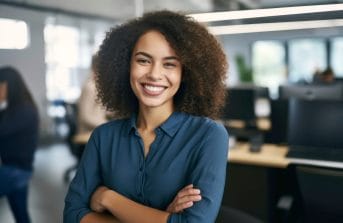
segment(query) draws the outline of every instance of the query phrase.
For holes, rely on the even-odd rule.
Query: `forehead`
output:
[[[135,45],[133,52],[134,53],[142,51],[147,53],[152,54],[152,56],[156,55],[165,56],[176,56],[175,50],[172,47],[163,34],[158,31],[154,30],[149,30],[139,37],[139,38]]]

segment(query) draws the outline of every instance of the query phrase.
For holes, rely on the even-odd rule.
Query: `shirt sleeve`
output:
[[[95,190],[101,183],[100,165],[99,158],[99,151],[98,151],[96,131],[94,131],[90,138],[89,142],[87,144],[79,165],[77,172],[69,187],[68,193],[65,198],[65,204],[63,216],[63,223],[79,223],[82,218],[88,213],[92,211],[89,206],[89,203],[91,196]]]
[[[228,150],[228,134],[225,128],[220,124],[214,123],[210,129],[206,140],[199,150],[195,162],[194,168],[191,172],[190,178],[193,185],[201,191],[202,200],[194,203],[192,207],[179,214],[172,214],[169,216],[168,223],[214,223],[216,219],[220,207],[225,185],[226,170]]]

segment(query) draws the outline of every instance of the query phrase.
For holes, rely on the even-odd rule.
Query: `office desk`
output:
[[[285,157],[287,153],[288,149],[286,146],[281,146],[270,144],[264,144],[259,152],[250,152],[249,149],[250,145],[247,143],[237,142],[234,147],[230,148],[228,158],[230,162],[235,163],[251,165],[262,166],[267,167],[286,168],[290,164],[290,160]]]
[[[251,144],[242,142],[238,142],[229,150],[228,159],[231,163],[260,166],[266,167],[279,168],[286,168],[290,164],[303,164],[319,166],[327,167],[342,168],[343,170],[343,163],[337,162],[316,160],[287,158],[286,155],[288,150],[287,146],[281,146],[273,144],[263,144],[260,152],[250,152],[249,148]],[[73,143],[83,145],[87,143],[90,136],[92,132],[75,135],[73,139]]]

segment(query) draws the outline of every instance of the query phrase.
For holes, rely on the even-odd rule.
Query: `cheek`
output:
[[[181,83],[182,75],[180,70],[180,72],[176,72],[175,75],[173,75],[171,80],[174,85],[177,86],[178,89]]]

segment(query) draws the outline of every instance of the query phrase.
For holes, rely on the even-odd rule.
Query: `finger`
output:
[[[168,206],[167,211],[171,213],[178,213],[189,207],[193,206],[194,202],[200,201],[202,199],[200,195],[191,195],[193,196],[188,196],[181,199],[176,199]]]
[[[175,200],[174,203],[176,205],[180,205],[185,203],[192,202],[200,201],[202,199],[201,195],[188,195],[190,196],[185,196],[181,198]]]
[[[191,201],[189,202],[188,202],[175,206],[175,210],[177,213],[182,211],[193,206],[194,203]]]
[[[181,190],[188,188],[193,188],[193,184],[190,184],[188,185]]]
[[[186,189],[182,189],[177,195],[177,197],[181,198],[182,197],[189,195],[196,195],[201,193],[202,192],[198,189],[192,188],[184,188]]]

